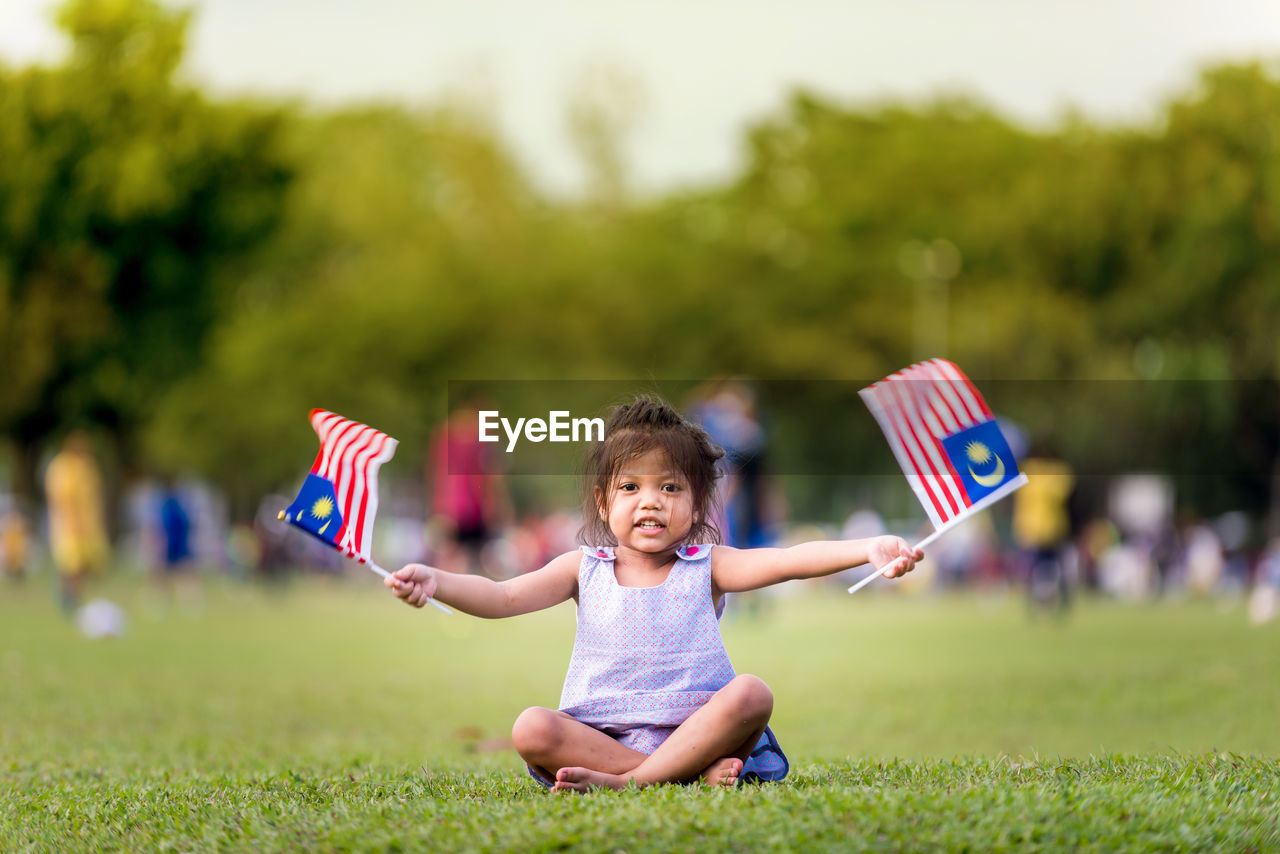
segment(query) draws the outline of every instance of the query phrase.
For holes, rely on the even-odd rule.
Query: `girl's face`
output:
[[[693,521],[693,498],[687,482],[680,472],[674,471],[665,453],[655,448],[625,463],[611,485],[607,496],[597,496],[601,514],[617,540],[619,547],[654,554],[669,550],[680,544],[691,529]]]

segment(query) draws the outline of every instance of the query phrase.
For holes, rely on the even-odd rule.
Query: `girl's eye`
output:
[[[624,483],[618,486],[620,491],[628,492],[633,491],[637,488],[637,485],[633,483]]]
[[[672,492],[672,493],[680,491],[680,485],[672,483],[668,483],[663,485],[662,489],[667,492]]]

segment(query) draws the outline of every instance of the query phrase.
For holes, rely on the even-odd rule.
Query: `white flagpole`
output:
[[[371,562],[365,564],[373,571],[385,578],[389,578],[393,577],[391,573]],[[452,614],[451,610],[433,598],[428,598],[427,602],[446,614]]]
[[[392,574],[371,561],[356,560],[363,563],[376,573],[385,578],[392,577]],[[433,598],[426,600],[435,607],[447,614],[453,614],[448,608]],[[281,510],[278,514],[277,518],[283,520],[292,521],[285,510]]]
[[[914,547],[918,550],[922,549],[953,528],[957,525],[1002,499],[1029,482],[1026,473],[1020,473],[1018,476],[981,499],[970,507],[965,513],[952,519],[942,527],[938,528]],[[860,581],[849,588],[848,593],[853,594],[881,575],[881,570],[875,570]]]

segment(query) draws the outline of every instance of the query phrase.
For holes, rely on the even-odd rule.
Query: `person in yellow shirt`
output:
[[[1031,604],[1065,609],[1069,602],[1069,587],[1063,551],[1071,535],[1071,523],[1068,506],[1075,484],[1073,471],[1067,463],[1047,455],[1036,455],[1022,461],[1019,468],[1028,476],[1029,482],[1014,494],[1012,529],[1014,540],[1028,557],[1027,578]]]
[[[59,452],[50,462],[45,475],[45,488],[48,512],[51,555],[60,578],[60,597],[63,610],[70,614],[79,603],[86,577],[98,573],[105,567],[109,554],[104,517],[100,473],[90,450],[88,436],[78,431],[67,436]]]
[[[25,516],[17,507],[12,507],[0,515],[0,565],[9,579],[15,582],[23,580],[30,552],[29,528]]]

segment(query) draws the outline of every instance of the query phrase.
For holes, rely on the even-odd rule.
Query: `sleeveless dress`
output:
[[[650,755],[672,732],[735,676],[717,625],[724,606],[714,607],[711,598],[711,545],[682,546],[665,582],[655,587],[634,588],[618,585],[613,571],[614,551],[607,547],[582,547],[575,645],[560,700],[560,711],[613,737],[628,748]],[[744,764],[740,779],[745,782],[777,781],[787,776],[789,763],[768,727]],[[552,783],[530,768],[531,775],[546,786]]]

